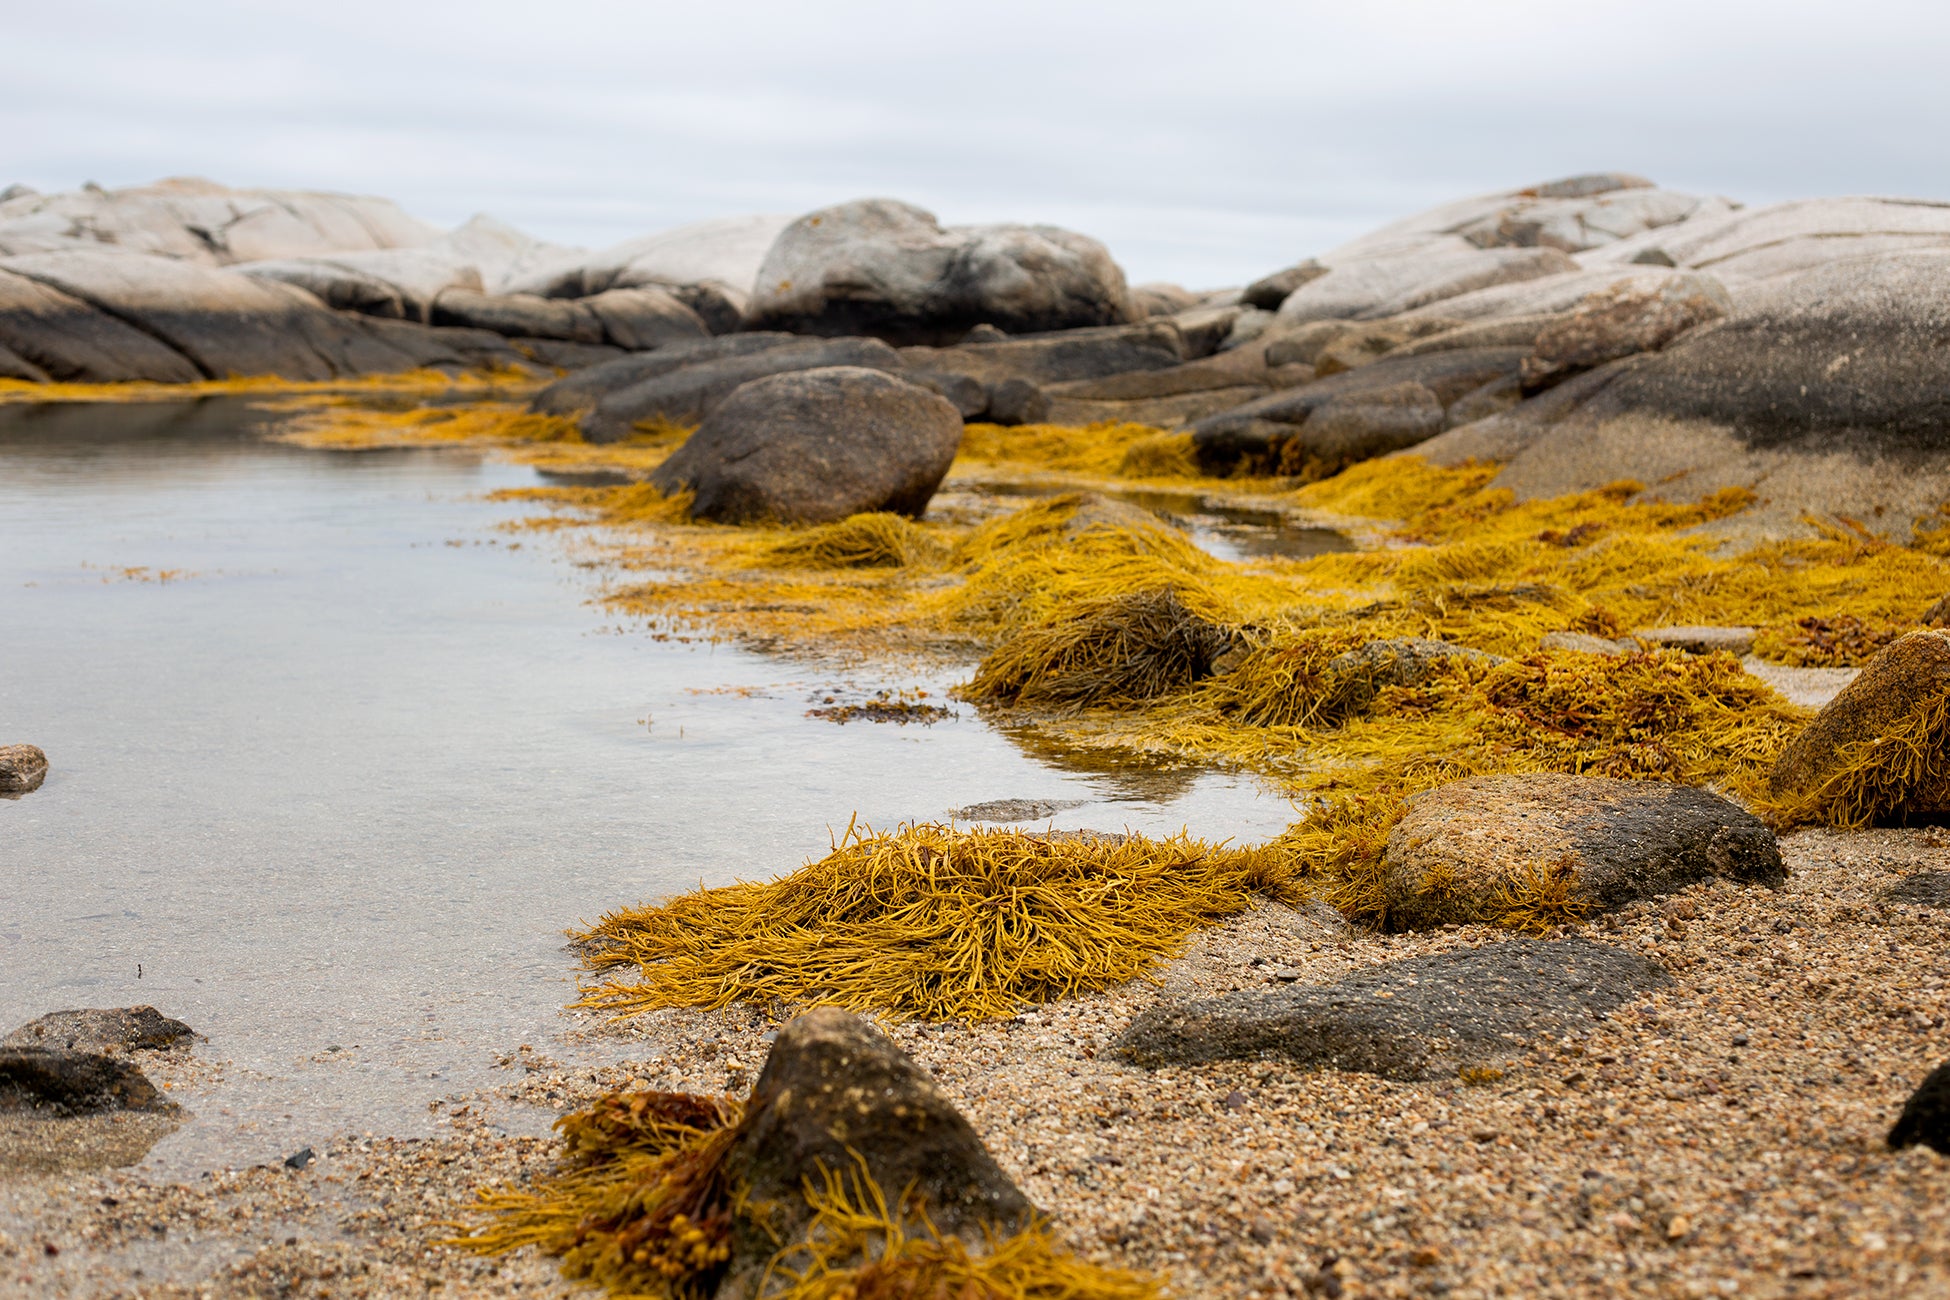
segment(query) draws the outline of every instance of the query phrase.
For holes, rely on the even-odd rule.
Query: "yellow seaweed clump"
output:
[[[1210,672],[1213,662],[1231,646],[1231,631],[1195,616],[1171,588],[1152,588],[1082,603],[1063,617],[1023,631],[988,655],[962,693],[965,699],[1031,706],[1084,707],[1143,701],[1184,689]]]
[[[483,1226],[448,1243],[479,1254],[497,1256],[531,1244],[558,1259],[564,1276],[593,1283],[618,1296],[653,1296],[695,1300],[712,1295],[729,1259],[733,1197],[724,1158],[736,1136],[744,1105],[734,1099],[638,1090],[607,1095],[585,1110],[566,1115],[554,1125],[565,1146],[554,1171],[525,1190],[483,1191],[479,1205],[492,1216]]]
[[[884,511],[855,515],[830,523],[794,530],[781,539],[762,542],[751,557],[755,565],[779,568],[829,569],[931,567],[945,562],[950,548],[926,528],[902,516]]]
[[[699,890],[659,905],[613,912],[579,938],[587,967],[612,978],[586,990],[578,1004],[625,1015],[666,1007],[724,1007],[735,1002],[827,1005],[903,1018],[976,1021],[1009,1017],[1022,1008],[1103,989],[1153,973],[1195,929],[1252,907],[1256,895],[1285,896],[1276,854],[1204,844],[1181,835],[1167,839],[913,824],[884,835],[852,827],[827,856],[778,881]]]

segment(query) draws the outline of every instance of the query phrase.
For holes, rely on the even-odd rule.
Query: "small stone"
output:
[[[284,1166],[290,1169],[300,1171],[305,1170],[315,1157],[315,1152],[309,1145],[285,1158],[283,1162]]]
[[[1950,1062],[1938,1067],[1927,1076],[1911,1095],[1886,1139],[1890,1149],[1902,1149],[1912,1145],[1925,1145],[1942,1155],[1950,1155]]]
[[[48,767],[47,758],[42,750],[30,744],[0,745],[0,793],[23,794],[35,790],[43,783]]]
[[[1752,649],[1757,629],[1740,626],[1673,626],[1637,629],[1631,635],[1642,644],[1653,649],[1678,649],[1690,654],[1707,654],[1724,651],[1742,657]]]

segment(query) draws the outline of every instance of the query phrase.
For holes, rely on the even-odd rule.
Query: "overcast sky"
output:
[[[1950,2],[1670,0],[1341,0],[881,3],[876,0],[481,0],[441,5],[412,1],[0,0],[0,177],[48,190],[194,174],[230,183],[378,192],[443,225],[484,210],[546,238],[594,246],[715,214],[800,211],[857,196],[890,195],[923,204],[949,223],[1017,219],[1063,224],[1105,240],[1136,281],[1170,278],[1196,287],[1238,283],[1439,200],[1593,170],[1633,170],[1674,188],[1760,203],[1807,195],[1874,192],[1950,199]]]

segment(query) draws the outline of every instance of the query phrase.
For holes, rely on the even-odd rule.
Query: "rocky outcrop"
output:
[[[592,411],[601,399],[650,380],[661,378],[687,366],[751,355],[789,345],[818,346],[781,332],[732,335],[666,345],[648,353],[619,358],[578,371],[548,385],[530,401],[530,409],[538,413],[565,415]]]
[[[1279,990],[1242,992],[1143,1012],[1118,1040],[1117,1054],[1141,1066],[1192,1065],[1224,1060],[1284,1060],[1302,1069],[1360,1071],[1400,1081],[1454,1077],[1459,1068],[1509,1058],[1536,1036],[1586,1030],[1610,1012],[1671,984],[1671,977],[1651,959],[1577,938],[1550,941],[1516,938],[1484,946],[1385,963],[1324,986],[1294,985]]]
[[[311,191],[233,189],[199,178],[176,178],[112,191],[93,185],[61,194],[26,193],[0,202],[0,256],[100,248],[154,255],[206,266],[367,250],[420,247],[436,242],[441,232],[404,214],[391,200]]]
[[[793,340],[787,343],[703,359],[696,353],[682,353],[668,369],[601,395],[581,422],[582,433],[591,442],[613,442],[630,435],[640,422],[653,422],[681,426],[698,425],[743,384],[770,375],[840,366],[899,372],[904,368],[899,355],[888,345],[876,339]]]
[[[663,492],[693,492],[693,515],[725,522],[820,523],[876,510],[921,516],[959,449],[962,421],[956,409],[936,394],[876,370],[843,366],[777,374],[743,384],[709,415],[685,444],[656,470],[651,479]]]
[[[508,282],[505,291],[578,299],[617,289],[654,287],[679,288],[713,284],[734,298],[739,312],[746,306],[761,264],[780,234],[795,219],[782,215],[758,214],[706,220],[620,243],[596,252],[565,255]]]
[[[46,755],[40,748],[29,744],[8,744],[0,747],[0,794],[21,794],[33,791],[43,783],[48,767]]]
[[[731,1183],[745,1190],[734,1224],[728,1273],[717,1295],[755,1295],[760,1277],[783,1243],[801,1240],[811,1217],[802,1189],[824,1171],[843,1176],[860,1170],[885,1192],[894,1211],[925,1220],[940,1237],[959,1237],[977,1250],[1030,1224],[1036,1210],[984,1148],[978,1136],[929,1076],[885,1036],[857,1016],[829,1006],[806,1013],[783,1027],[758,1077],[725,1167]]]
[[[1329,269],[1316,260],[1308,259],[1302,262],[1264,276],[1248,285],[1241,293],[1240,301],[1247,306],[1275,313],[1291,294],[1306,284],[1327,274]]]
[[[952,343],[977,324],[991,324],[1012,334],[1113,324],[1135,319],[1123,273],[1098,241],[1050,226],[942,227],[930,212],[899,201],[869,198],[823,209],[796,220],[779,235],[760,268],[748,317],[751,326],[827,335],[866,334],[905,344]]]
[[[1774,836],[1756,817],[1718,795],[1703,790],[1660,783],[1546,773],[1465,778],[1415,796],[1387,840],[1382,875],[1387,925],[1402,930],[1500,918],[1514,896],[1560,896],[1576,911],[1605,911],[1711,878],[1776,887],[1786,878]]]
[[[145,1005],[128,1008],[70,1010],[48,1013],[0,1038],[0,1047],[25,1047],[102,1055],[126,1054],[137,1051],[165,1051],[189,1046],[196,1034],[186,1023],[163,1015],[154,1007]]]
[[[1457,236],[1436,236],[1392,250],[1380,250],[1333,265],[1327,274],[1300,287],[1285,299],[1277,313],[1281,321],[1297,324],[1315,320],[1378,319],[1405,313],[1474,290],[1573,271],[1577,266],[1566,253],[1547,248],[1480,248]]]
[[[1681,274],[1647,287],[1617,284],[1588,296],[1575,310],[1545,326],[1534,339],[1531,353],[1522,362],[1521,375],[1526,389],[1537,390],[1615,359],[1659,350],[1690,329],[1728,315],[1733,305],[1722,285],[1710,276]]]
[[[1709,272],[1731,288],[1738,289],[1780,276],[1792,275],[1837,262],[1915,251],[1950,250],[1950,202],[1880,197],[1835,197],[1789,201],[1757,208],[1698,212],[1686,221],[1648,230],[1582,256],[1585,266],[1605,268],[1645,263]]]
[[[1806,816],[1849,823],[1950,813],[1950,755],[1945,752],[1944,706],[1950,695],[1950,632],[1920,631],[1902,637],[1874,657],[1780,754],[1769,776],[1769,795],[1776,803]]]
[[[1625,479],[1657,484],[1660,497],[1687,501],[1731,485],[1752,490],[1763,500],[1720,530],[1774,536],[1803,530],[1808,513],[1869,519],[1901,539],[1913,519],[1930,516],[1950,494],[1950,462],[1941,453],[1950,386],[1938,342],[1950,329],[1950,249],[1905,252],[1837,262],[1755,285],[1736,295],[1733,316],[1685,334],[1658,351],[1611,362],[1493,419],[1451,431],[1417,450],[1439,464],[1473,458],[1505,462],[1497,483],[1523,497],[1559,495]]]

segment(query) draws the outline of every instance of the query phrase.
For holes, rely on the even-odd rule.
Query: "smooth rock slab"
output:
[[[48,767],[46,755],[38,747],[27,744],[0,745],[0,793],[21,794],[33,791],[43,783]]]
[[[851,1013],[827,1006],[804,1014],[782,1028],[754,1087],[737,1142],[727,1155],[726,1174],[747,1193],[734,1224],[730,1267],[719,1296],[751,1295],[780,1242],[799,1241],[811,1216],[801,1193],[807,1180],[818,1180],[822,1168],[842,1175],[864,1168],[892,1202],[908,1190],[941,1236],[955,1235],[979,1246],[991,1229],[1004,1236],[1028,1224],[1035,1208],[986,1151],[978,1135],[928,1075],[882,1033]]]
[[[1284,1059],[1306,1070],[1358,1071],[1404,1081],[1452,1076],[1462,1066],[1509,1057],[1529,1038],[1589,1027],[1614,1009],[1672,984],[1666,970],[1646,957],[1576,938],[1553,941],[1515,938],[1477,948],[1413,958],[1359,971],[1329,986],[1295,985],[1278,990],[1242,992],[1142,1013],[1119,1039],[1115,1049],[1123,1058],[1147,1067],[1226,1060]]]
[[[848,365],[769,376],[743,385],[710,414],[686,443],[654,472],[651,481],[665,493],[694,492],[693,516],[728,522],[819,523],[880,509],[919,517],[947,472],[961,443],[961,412],[938,394],[878,371]]]
[[[1568,881],[1570,898],[1587,909],[1608,910],[1714,877],[1774,887],[1784,882],[1785,872],[1774,835],[1753,815],[1710,791],[1662,783],[1544,773],[1465,778],[1415,796],[1389,837],[1382,864],[1387,924],[1394,929],[1418,929],[1450,923],[1497,919],[1506,908],[1508,893],[1540,878]]]
[[[46,1014],[0,1038],[0,1047],[34,1047],[106,1055],[145,1050],[165,1050],[188,1045],[196,1035],[189,1025],[163,1015],[153,1006],[144,1005],[128,1008],[64,1010]]]

